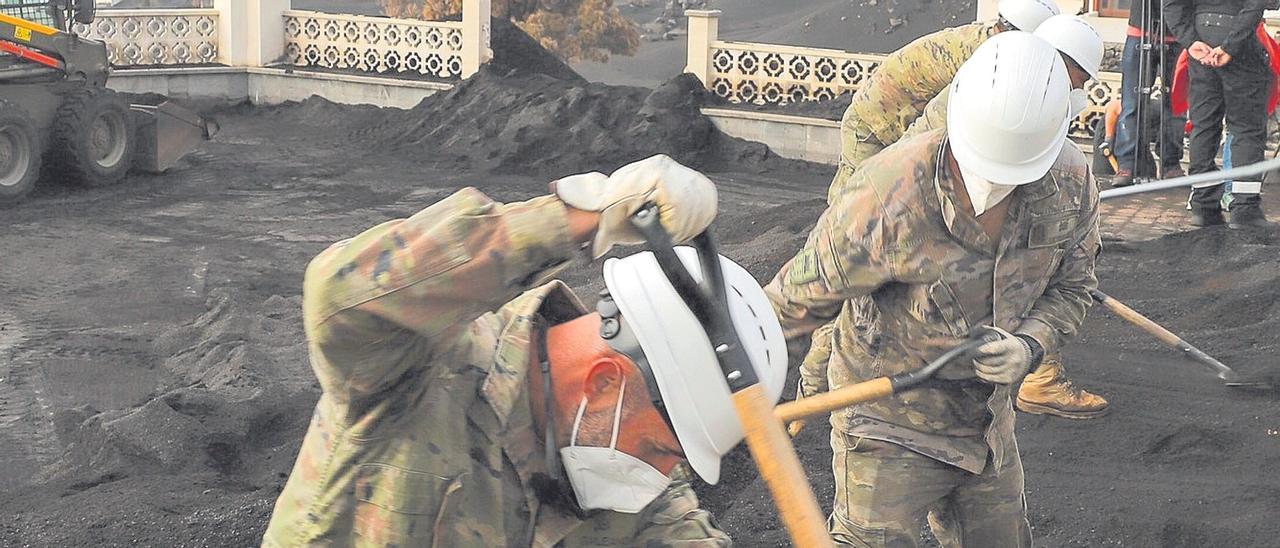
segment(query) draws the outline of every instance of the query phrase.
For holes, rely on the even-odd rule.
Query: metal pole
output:
[[[1222,181],[1257,175],[1280,168],[1280,158],[1274,158],[1245,166],[1235,167],[1229,170],[1203,173],[1185,176],[1161,181],[1105,190],[1100,192],[1098,197],[1102,200],[1135,194],[1189,186],[1200,183]]]
[[[1147,177],[1139,177],[1140,169],[1144,164],[1144,154],[1150,154],[1150,148],[1147,142],[1148,137],[1146,127],[1148,104],[1151,86],[1148,82],[1151,65],[1150,51],[1152,46],[1147,31],[1150,27],[1152,15],[1150,10],[1151,4],[1150,0],[1135,0],[1134,5],[1140,6],[1142,10],[1138,57],[1138,67],[1135,85],[1135,98],[1138,104],[1134,105],[1135,111],[1136,126],[1133,130],[1133,155],[1131,167],[1135,181],[1142,181]]]

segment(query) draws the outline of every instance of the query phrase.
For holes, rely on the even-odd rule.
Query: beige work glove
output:
[[[1021,338],[1007,331],[997,327],[987,327],[990,333],[988,342],[978,347],[975,351],[976,358],[974,360],[977,376],[982,379],[995,384],[1007,385],[1022,379],[1029,370],[1034,354],[1029,344]]]
[[[597,172],[569,176],[553,182],[553,191],[565,204],[577,209],[601,213],[599,223],[591,248],[592,257],[599,258],[615,245],[644,243],[644,237],[630,224],[630,217],[648,203],[656,204],[661,223],[676,243],[683,243],[704,231],[711,223],[717,213],[717,196],[714,184],[704,175],[660,154],[622,167],[607,177]]]

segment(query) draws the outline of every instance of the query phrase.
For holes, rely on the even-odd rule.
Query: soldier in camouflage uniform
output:
[[[1109,404],[1105,398],[1076,386],[1066,375],[1063,359],[1058,351],[1047,355],[1039,367],[1025,378],[1018,392],[1015,405],[1019,411],[1032,414],[1046,414],[1075,419],[1087,419],[1101,417],[1109,411]],[[1043,27],[1035,33],[1047,39],[1062,53],[1067,66],[1074,94],[1080,97],[1072,103],[1072,119],[1087,105],[1087,98],[1083,96],[1085,84],[1096,76],[1100,68],[1102,41],[1096,32],[1086,32],[1086,36],[1096,40],[1096,44],[1087,44],[1094,51],[1077,53],[1078,61],[1069,52],[1071,44],[1059,44],[1063,37],[1058,34],[1047,34]],[[921,117],[910,126],[904,135],[904,139],[945,126],[949,90],[944,90],[929,103]],[[1067,23],[1092,31],[1090,26],[1075,16],[1065,14],[1052,17],[1054,23],[1046,24],[1060,29],[1062,25],[1054,25],[1058,19],[1072,19]],[[1067,146],[1076,146],[1072,141]]]
[[[1044,0],[1003,0],[998,5],[999,17],[996,21],[980,22],[943,30],[918,38],[885,58],[853,96],[842,118],[840,130],[841,149],[837,169],[828,193],[828,203],[833,203],[853,180],[852,176],[864,161],[900,139],[911,124],[922,115],[928,102],[948,86],[959,68],[985,40],[1005,30],[1033,30],[1041,22],[1059,11],[1055,3]],[[824,368],[831,352],[831,327],[823,326],[813,333],[811,347],[802,362],[809,368]],[[801,385],[798,396],[815,394],[821,387]]]
[[[689,447],[682,433],[677,441],[667,421],[682,419],[658,410],[635,363],[605,346],[599,314],[589,314],[563,282],[550,280],[582,247],[600,256],[614,243],[636,243],[625,222],[645,202],[658,204],[663,224],[679,242],[701,232],[715,216],[715,188],[709,180],[662,155],[625,167],[610,177],[592,173],[560,180],[556,195],[510,204],[498,203],[468,187],[406,219],[389,221],[330,247],[308,265],[304,287],[304,318],[312,367],[323,389],[292,473],[277,503],[262,545],[273,547],[315,546],[442,547],[489,546],[588,547],[618,545],[722,547],[730,544],[688,486],[682,450]],[[637,511],[582,510],[574,493],[582,485],[555,479],[565,472],[543,440],[552,437],[557,445],[610,446],[611,425],[618,452],[633,456],[671,482]],[[573,200],[568,199],[569,179],[575,180]]]
[[[1066,418],[1085,419],[1101,417],[1107,413],[1110,405],[1104,398],[1075,386],[1066,375],[1061,353],[1055,352],[1046,356],[1039,368],[1026,378],[1019,390],[1016,406],[1021,411],[1033,414],[1050,414]],[[1081,59],[1078,63],[1069,52],[1077,45],[1068,40],[1063,44],[1060,33],[1049,34],[1050,43],[1059,49],[1067,66],[1073,90],[1073,110],[1087,106],[1087,98],[1084,94],[1084,85],[1098,73],[1102,44],[1101,37],[1094,32],[1085,38],[1096,39],[1096,44],[1087,44],[1088,48],[1098,50],[1079,55]],[[902,134],[903,140],[945,125],[948,91],[944,88],[928,102],[922,113]],[[813,334],[811,347],[803,362],[805,367],[815,371],[823,370],[831,352],[830,329],[824,326]],[[845,193],[851,180],[837,177],[829,191],[829,198]],[[1065,18],[1091,32],[1089,25],[1075,16],[1062,14],[1050,18],[1056,23]],[[818,387],[802,385],[798,396],[811,396]]]
[[[953,362],[922,387],[886,399],[835,412],[831,418],[836,497],[829,527],[838,542],[859,546],[919,546],[926,512],[941,509],[964,546],[992,547],[1030,546],[1021,468],[1015,437],[1010,388],[1042,355],[1055,350],[1076,331],[1091,303],[1088,290],[1096,286],[1093,261],[1099,245],[1097,189],[1081,152],[1065,145],[1068,84],[1063,63],[1046,60],[1057,53],[1035,49],[1023,32],[993,38],[983,48],[1005,47],[1003,63],[1018,63],[1017,50],[1033,50],[1020,60],[1023,71],[1051,71],[1044,91],[1012,93],[1028,102],[1043,96],[1045,102],[1027,107],[1028,112],[1058,113],[1059,130],[1036,132],[1058,135],[1058,151],[1040,155],[1053,164],[976,217],[968,174],[961,176],[952,130],[936,129],[899,142],[866,161],[856,173],[848,191],[837,197],[819,220],[805,246],[767,286],[788,338],[797,339],[834,320],[830,364],[821,378],[806,371],[801,382],[818,389],[835,389],[877,377],[915,370],[966,339],[981,325],[1002,328],[1001,358],[980,357],[972,363]],[[1001,136],[1004,150],[1029,134],[1010,131]],[[981,63],[995,64],[980,48]],[[1009,367],[993,369],[992,361]]]

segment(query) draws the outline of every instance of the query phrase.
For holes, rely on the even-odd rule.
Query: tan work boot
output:
[[[1066,418],[1079,419],[1097,418],[1106,414],[1109,404],[1105,399],[1075,386],[1065,375],[1060,356],[1055,354],[1046,357],[1038,368],[1030,374],[1026,376],[1019,390],[1016,402],[1017,410],[1031,414],[1048,414]]]

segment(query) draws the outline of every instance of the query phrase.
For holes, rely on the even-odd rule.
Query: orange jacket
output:
[[[1173,76],[1170,95],[1170,107],[1174,115],[1183,116],[1189,109],[1188,89],[1189,85],[1189,56],[1185,49],[1178,58]],[[1255,34],[1268,55],[1272,71],[1278,77],[1273,80],[1269,96],[1267,112],[1269,116],[1275,109],[1280,98],[1280,45],[1271,36],[1267,34],[1263,23],[1259,23]],[[1191,128],[1188,121],[1187,129]]]

